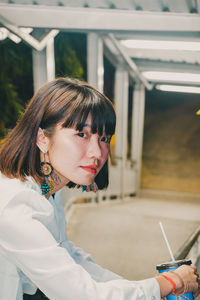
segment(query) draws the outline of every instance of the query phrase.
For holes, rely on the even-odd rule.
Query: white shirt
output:
[[[50,300],[156,300],[160,299],[160,292],[159,285],[154,278],[141,281],[128,281],[113,273],[100,267],[81,249],[74,246],[66,237],[66,225],[60,194],[58,192],[54,199],[52,196],[48,201],[41,193],[40,188],[31,177],[27,177],[28,181],[23,182],[17,179],[10,179],[0,174],[0,191],[1,195],[0,206],[0,300],[23,300],[23,293],[34,294],[38,287]]]

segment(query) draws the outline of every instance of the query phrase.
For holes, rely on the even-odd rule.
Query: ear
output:
[[[37,139],[36,143],[38,147],[42,153],[47,153],[48,151],[49,141],[48,137],[46,137],[42,129],[40,127],[37,134]]]

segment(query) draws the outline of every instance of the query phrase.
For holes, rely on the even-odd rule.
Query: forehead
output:
[[[86,128],[91,129],[92,127],[92,118],[91,114],[89,114],[85,122],[83,123],[82,124],[81,129],[84,128]],[[73,126],[67,127],[63,126],[63,122],[61,122],[57,124],[56,127],[58,129],[66,129],[75,130],[79,130],[77,129],[77,125],[76,122]]]
[[[100,132],[97,131],[99,130],[95,130],[93,133],[93,123],[92,116],[93,115],[89,114],[84,124],[82,124],[82,128],[81,126],[80,130],[85,129],[86,129],[90,131],[94,134],[96,134],[97,132],[99,133],[98,134],[102,135],[105,134],[105,124],[103,127],[101,132]]]
[[[62,124],[63,127],[74,128],[79,131],[83,130],[83,129],[86,125],[91,127],[92,134],[93,133],[97,133],[101,136],[104,132],[108,135],[113,135],[113,134],[115,130],[115,114],[113,108],[109,110],[98,106],[95,106],[91,109],[85,109],[82,106],[82,110],[75,111],[68,115],[64,122]]]
[[[92,124],[92,117],[90,113],[89,114],[83,126],[84,127],[86,127],[91,128]]]

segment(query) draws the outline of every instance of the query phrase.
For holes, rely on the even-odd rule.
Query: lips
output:
[[[95,174],[97,170],[98,166],[96,165],[89,165],[85,166],[81,166],[82,169],[90,173]]]

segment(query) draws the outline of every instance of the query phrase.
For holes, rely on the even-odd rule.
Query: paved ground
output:
[[[170,197],[165,197],[166,200],[161,200],[159,193],[152,198],[147,194],[143,193],[142,198],[137,197],[121,202],[117,200],[111,200],[111,202],[100,204],[88,204],[76,205],[71,213],[67,229],[69,237],[75,244],[83,248],[92,255],[96,262],[128,279],[143,279],[155,275],[155,265],[165,261],[169,261],[169,255],[160,230],[159,221],[162,221],[173,251],[175,253],[200,223],[200,199],[197,197],[181,197],[180,194],[171,194]]]

